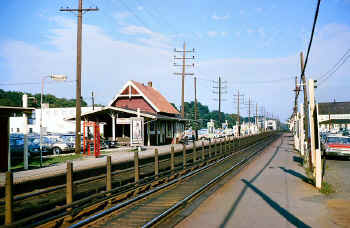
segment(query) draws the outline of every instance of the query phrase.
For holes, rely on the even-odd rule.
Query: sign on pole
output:
[[[142,117],[131,117],[130,120],[130,134],[131,132],[130,142],[131,146],[143,146],[144,144],[144,118]]]

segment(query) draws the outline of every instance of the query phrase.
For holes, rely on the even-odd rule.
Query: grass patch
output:
[[[59,156],[49,157],[43,157],[42,160],[42,167],[45,167],[60,163],[63,163],[69,160],[75,160],[83,158],[81,154],[74,154],[72,155]],[[29,169],[33,169],[40,168],[40,157],[29,158]],[[23,161],[19,162],[13,164],[11,168],[12,171],[19,171],[24,170],[24,166]]]
[[[326,195],[328,195],[335,192],[333,185],[330,184],[326,182],[322,182],[322,183],[321,187],[320,192]]]

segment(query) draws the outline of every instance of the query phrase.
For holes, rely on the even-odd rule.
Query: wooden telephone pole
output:
[[[309,130],[308,126],[309,122],[308,113],[308,104],[307,89],[307,85],[306,81],[305,74],[302,74],[301,77],[303,84],[304,105],[304,130],[306,147],[306,151],[309,151],[309,153],[305,153],[308,155],[306,159],[307,161],[308,159],[308,164],[311,169],[312,165],[312,160],[311,158],[312,154],[311,150],[308,150],[309,146],[308,144],[309,134]],[[300,52],[300,56],[301,72],[304,72],[304,63],[303,52]]]
[[[256,113],[256,117],[255,121],[256,121],[257,130],[259,130],[258,121],[258,105],[256,102],[256,111],[255,109]]]
[[[237,103],[237,107],[238,123],[237,129],[238,131],[238,136],[241,136],[241,132],[240,128],[241,130],[240,123],[240,107],[241,99],[243,99],[244,95],[240,94],[239,89],[236,95],[235,93],[234,95],[233,95],[235,99],[236,105]]]
[[[82,54],[82,18],[83,12],[96,11],[100,10],[96,7],[97,8],[83,8],[83,1],[79,0],[78,9],[62,8],[59,11],[78,12],[77,34],[77,57],[76,78],[76,129],[75,148],[75,152],[76,154],[80,154],[81,150],[81,144],[80,146],[81,140],[81,76]]]
[[[213,81],[214,83],[213,89],[214,89],[213,93],[218,95],[218,115],[219,125],[220,125],[222,121],[221,110],[221,106],[223,99],[222,100],[222,95],[227,93],[226,89],[227,89],[226,83],[228,82],[226,81],[222,81],[220,76],[219,76],[217,81]]]
[[[197,82],[196,77],[195,75],[194,77],[194,88],[195,98],[194,113],[194,118],[195,124],[194,122],[195,130],[195,138],[197,141],[198,137],[198,124],[197,126],[198,122],[197,124],[198,119],[197,112],[198,114],[197,105],[197,88],[196,83],[197,85],[196,80]]]
[[[177,53],[183,53],[183,55],[182,57],[178,57],[174,56],[174,66],[181,66],[182,68],[182,73],[178,73],[176,72],[173,74],[177,75],[181,75],[182,77],[182,87],[181,106],[181,115],[183,119],[184,117],[184,86],[185,76],[188,75],[194,75],[194,73],[186,73],[186,66],[193,67],[194,67],[194,63],[190,64],[191,65],[186,65],[186,59],[194,60],[194,56],[193,54],[192,58],[186,57],[186,53],[193,53],[195,52],[194,48],[191,50],[186,50],[186,44],[184,41],[183,50],[178,50],[174,49],[174,52]],[[182,64],[176,64],[175,61],[178,60],[182,60]]]

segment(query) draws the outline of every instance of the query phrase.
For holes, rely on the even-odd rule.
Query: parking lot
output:
[[[325,173],[324,177],[326,182],[331,184],[336,192],[335,195],[343,196],[347,196],[349,200],[350,198],[350,180],[349,176],[350,172],[350,158],[346,157],[327,157],[325,165]]]

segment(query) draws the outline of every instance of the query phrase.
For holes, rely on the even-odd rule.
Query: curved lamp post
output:
[[[40,119],[40,167],[42,167],[42,138],[43,130],[42,125],[43,107],[43,99],[44,87],[44,83],[45,79],[49,78],[56,81],[65,81],[67,80],[67,76],[66,75],[54,74],[50,74],[52,75],[43,76],[41,82],[41,95],[40,106],[41,110]]]

